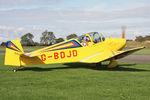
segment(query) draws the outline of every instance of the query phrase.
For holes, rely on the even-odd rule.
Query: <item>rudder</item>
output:
[[[21,66],[20,58],[20,54],[23,54],[24,52],[19,39],[14,40],[10,41],[7,43],[5,54],[5,60],[4,64],[7,65],[17,66]]]

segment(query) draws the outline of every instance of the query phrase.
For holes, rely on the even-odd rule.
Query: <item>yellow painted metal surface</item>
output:
[[[10,42],[13,46],[11,48],[11,44],[7,46],[6,50],[5,59],[5,65],[22,66],[31,65],[44,64],[63,63],[81,62],[86,63],[96,63],[108,60],[121,58],[122,57],[128,54],[130,51],[133,52],[137,50],[139,50],[139,48],[138,48],[134,50],[129,50],[128,52],[124,51],[120,51],[125,45],[126,44],[126,40],[125,39],[117,38],[106,38],[103,41],[101,37],[101,42],[97,43],[95,43],[94,38],[93,38],[89,36],[91,35],[87,34],[84,36],[90,37],[91,40],[88,44],[89,45],[83,45],[82,41],[81,41],[77,38],[78,39],[73,39],[62,42],[45,48],[41,49],[28,53],[25,53],[25,55],[19,40],[14,40]]]
[[[12,40],[9,45],[10,48],[6,48],[5,55],[5,60],[4,64],[6,65],[19,66],[21,65],[19,52],[21,54],[25,53],[24,52],[23,49],[20,43],[19,39],[15,40]]]

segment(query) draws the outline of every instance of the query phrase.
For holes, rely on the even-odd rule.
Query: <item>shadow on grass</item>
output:
[[[28,70],[35,71],[51,71],[56,70],[71,69],[84,68],[93,70],[104,71],[130,71],[134,72],[137,71],[135,72],[144,71],[150,71],[150,70],[139,69],[135,68],[130,68],[120,67],[123,66],[133,66],[137,64],[122,64],[115,68],[107,68],[107,65],[106,64],[95,66],[91,66],[90,64],[84,63],[68,63],[63,65],[66,65],[66,67],[56,67],[48,68],[34,67],[25,67],[18,70],[21,71],[30,71]]]

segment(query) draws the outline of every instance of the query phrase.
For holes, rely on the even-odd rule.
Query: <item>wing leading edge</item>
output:
[[[119,59],[129,55],[132,53],[142,49],[146,47],[137,47],[139,48],[135,48],[124,51],[114,51],[106,50],[102,52],[97,53],[82,60],[79,62],[92,63],[97,63],[110,60],[115,59]]]

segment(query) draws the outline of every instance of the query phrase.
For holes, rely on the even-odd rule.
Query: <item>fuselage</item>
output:
[[[96,33],[92,32],[94,33],[89,33],[75,39],[67,40],[63,42],[56,44],[53,45],[36,51],[30,52],[33,54],[42,54],[38,56],[26,59],[25,57],[21,58],[21,65],[27,65],[44,64],[62,63],[80,62],[84,62],[88,61],[89,63],[93,63],[87,60],[94,56],[108,50],[115,51],[121,50],[126,44],[126,40],[121,38],[105,38],[100,34],[98,32]],[[86,38],[87,40],[89,42],[86,42]]]

